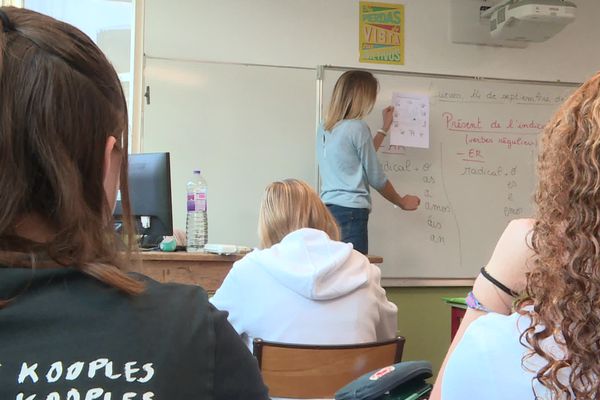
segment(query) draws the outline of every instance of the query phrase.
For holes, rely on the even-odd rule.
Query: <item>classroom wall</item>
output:
[[[579,8],[576,22],[548,42],[530,45],[527,49],[501,48],[450,43],[448,36],[450,25],[449,16],[451,4],[457,0],[409,0],[388,2],[406,4],[405,53],[406,64],[401,67],[358,63],[358,0],[218,0],[180,0],[168,2],[161,0],[146,0],[144,52],[146,57],[188,60],[297,66],[313,68],[321,64],[434,73],[519,79],[581,81],[600,68],[600,54],[597,50],[597,39],[600,35],[600,24],[596,23],[600,11],[600,1],[574,0]],[[450,311],[440,298],[444,296],[457,296],[466,294],[468,288],[387,288],[389,296],[399,307],[399,331],[408,338],[404,359],[429,359],[437,370],[449,345]]]
[[[471,289],[467,287],[416,287],[412,288],[386,288],[388,298],[398,306],[398,333],[406,338],[406,342],[402,360],[427,360],[432,363],[436,377],[450,343],[451,310],[441,297],[464,297]]]
[[[166,2],[162,0],[146,0],[146,56],[157,57],[313,67],[320,64],[380,68],[434,73],[526,79],[580,81],[600,67],[600,54],[597,50],[597,39],[600,35],[600,24],[596,23],[600,11],[600,1],[574,0],[578,7],[576,21],[546,43],[534,44],[525,49],[501,48],[450,43],[448,37],[450,26],[450,6],[455,1],[478,3],[473,0],[420,0],[388,1],[405,5],[406,22],[405,33],[405,66],[362,64],[358,63],[358,0],[200,0],[181,0]]]
[[[478,4],[477,0],[388,0],[405,5],[406,24],[405,33],[405,66],[358,63],[358,0],[203,0],[144,0],[144,51],[147,66],[163,60],[199,60],[208,62],[271,65],[311,68],[324,64],[351,67],[373,68],[417,72],[520,79],[575,81],[582,81],[600,67],[600,54],[595,43],[600,35],[600,26],[596,20],[600,12],[600,1],[575,0],[579,8],[576,21],[564,29],[559,35],[544,43],[534,43],[523,49],[450,43],[449,36],[451,25],[450,12],[454,4],[460,2]],[[170,133],[172,142],[185,142],[188,148],[201,147],[204,139],[200,134],[194,137],[178,137],[176,130]],[[159,151],[154,147],[144,147],[144,143],[160,143],[143,131],[141,150]],[[183,211],[177,207],[174,219],[177,227],[184,228],[185,222]],[[451,23],[463,24],[476,23],[459,19]],[[316,95],[311,106],[316,109]]]

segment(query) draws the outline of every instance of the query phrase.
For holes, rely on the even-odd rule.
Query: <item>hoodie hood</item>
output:
[[[367,257],[358,252],[353,250],[352,244],[344,243],[331,240],[325,232],[316,229],[304,228],[289,234],[279,243],[267,249],[254,251],[247,256],[252,263],[262,268],[282,285],[307,298],[314,300],[329,300],[343,296],[366,284],[369,280],[370,264]]]

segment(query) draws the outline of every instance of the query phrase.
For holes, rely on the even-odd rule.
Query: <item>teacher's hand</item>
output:
[[[420,204],[420,199],[418,196],[410,195],[406,195],[401,198],[401,199],[398,205],[398,206],[404,210],[409,211],[416,210]]]
[[[383,125],[382,129],[386,132],[388,132],[391,126],[393,121],[394,108],[393,106],[389,106],[385,108],[384,108],[382,112],[383,121]]]

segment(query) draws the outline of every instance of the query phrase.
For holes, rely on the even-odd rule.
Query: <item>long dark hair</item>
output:
[[[103,164],[106,140],[111,135],[117,139],[117,149],[122,155],[120,180],[126,232],[130,249],[132,241],[127,180],[128,125],[126,103],[118,76],[108,60],[91,39],[73,26],[29,10],[3,6],[0,10],[0,57],[0,248],[2,265],[14,265],[17,254],[32,260],[49,260],[56,265],[73,267],[128,293],[139,293],[143,288],[141,284],[120,270],[128,261],[121,240],[115,235],[112,220],[112,206],[108,203],[103,184]],[[19,236],[16,232],[17,221],[27,215],[37,215],[51,226],[54,233],[47,242],[39,243]]]

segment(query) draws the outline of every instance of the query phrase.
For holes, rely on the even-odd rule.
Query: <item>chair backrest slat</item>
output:
[[[402,336],[392,340],[381,342],[351,345],[301,345],[270,342],[255,338],[254,345],[254,353],[259,362],[264,382],[269,388],[270,395],[276,397],[302,398],[333,397],[336,391],[353,380],[370,371],[400,362],[405,340]]]

